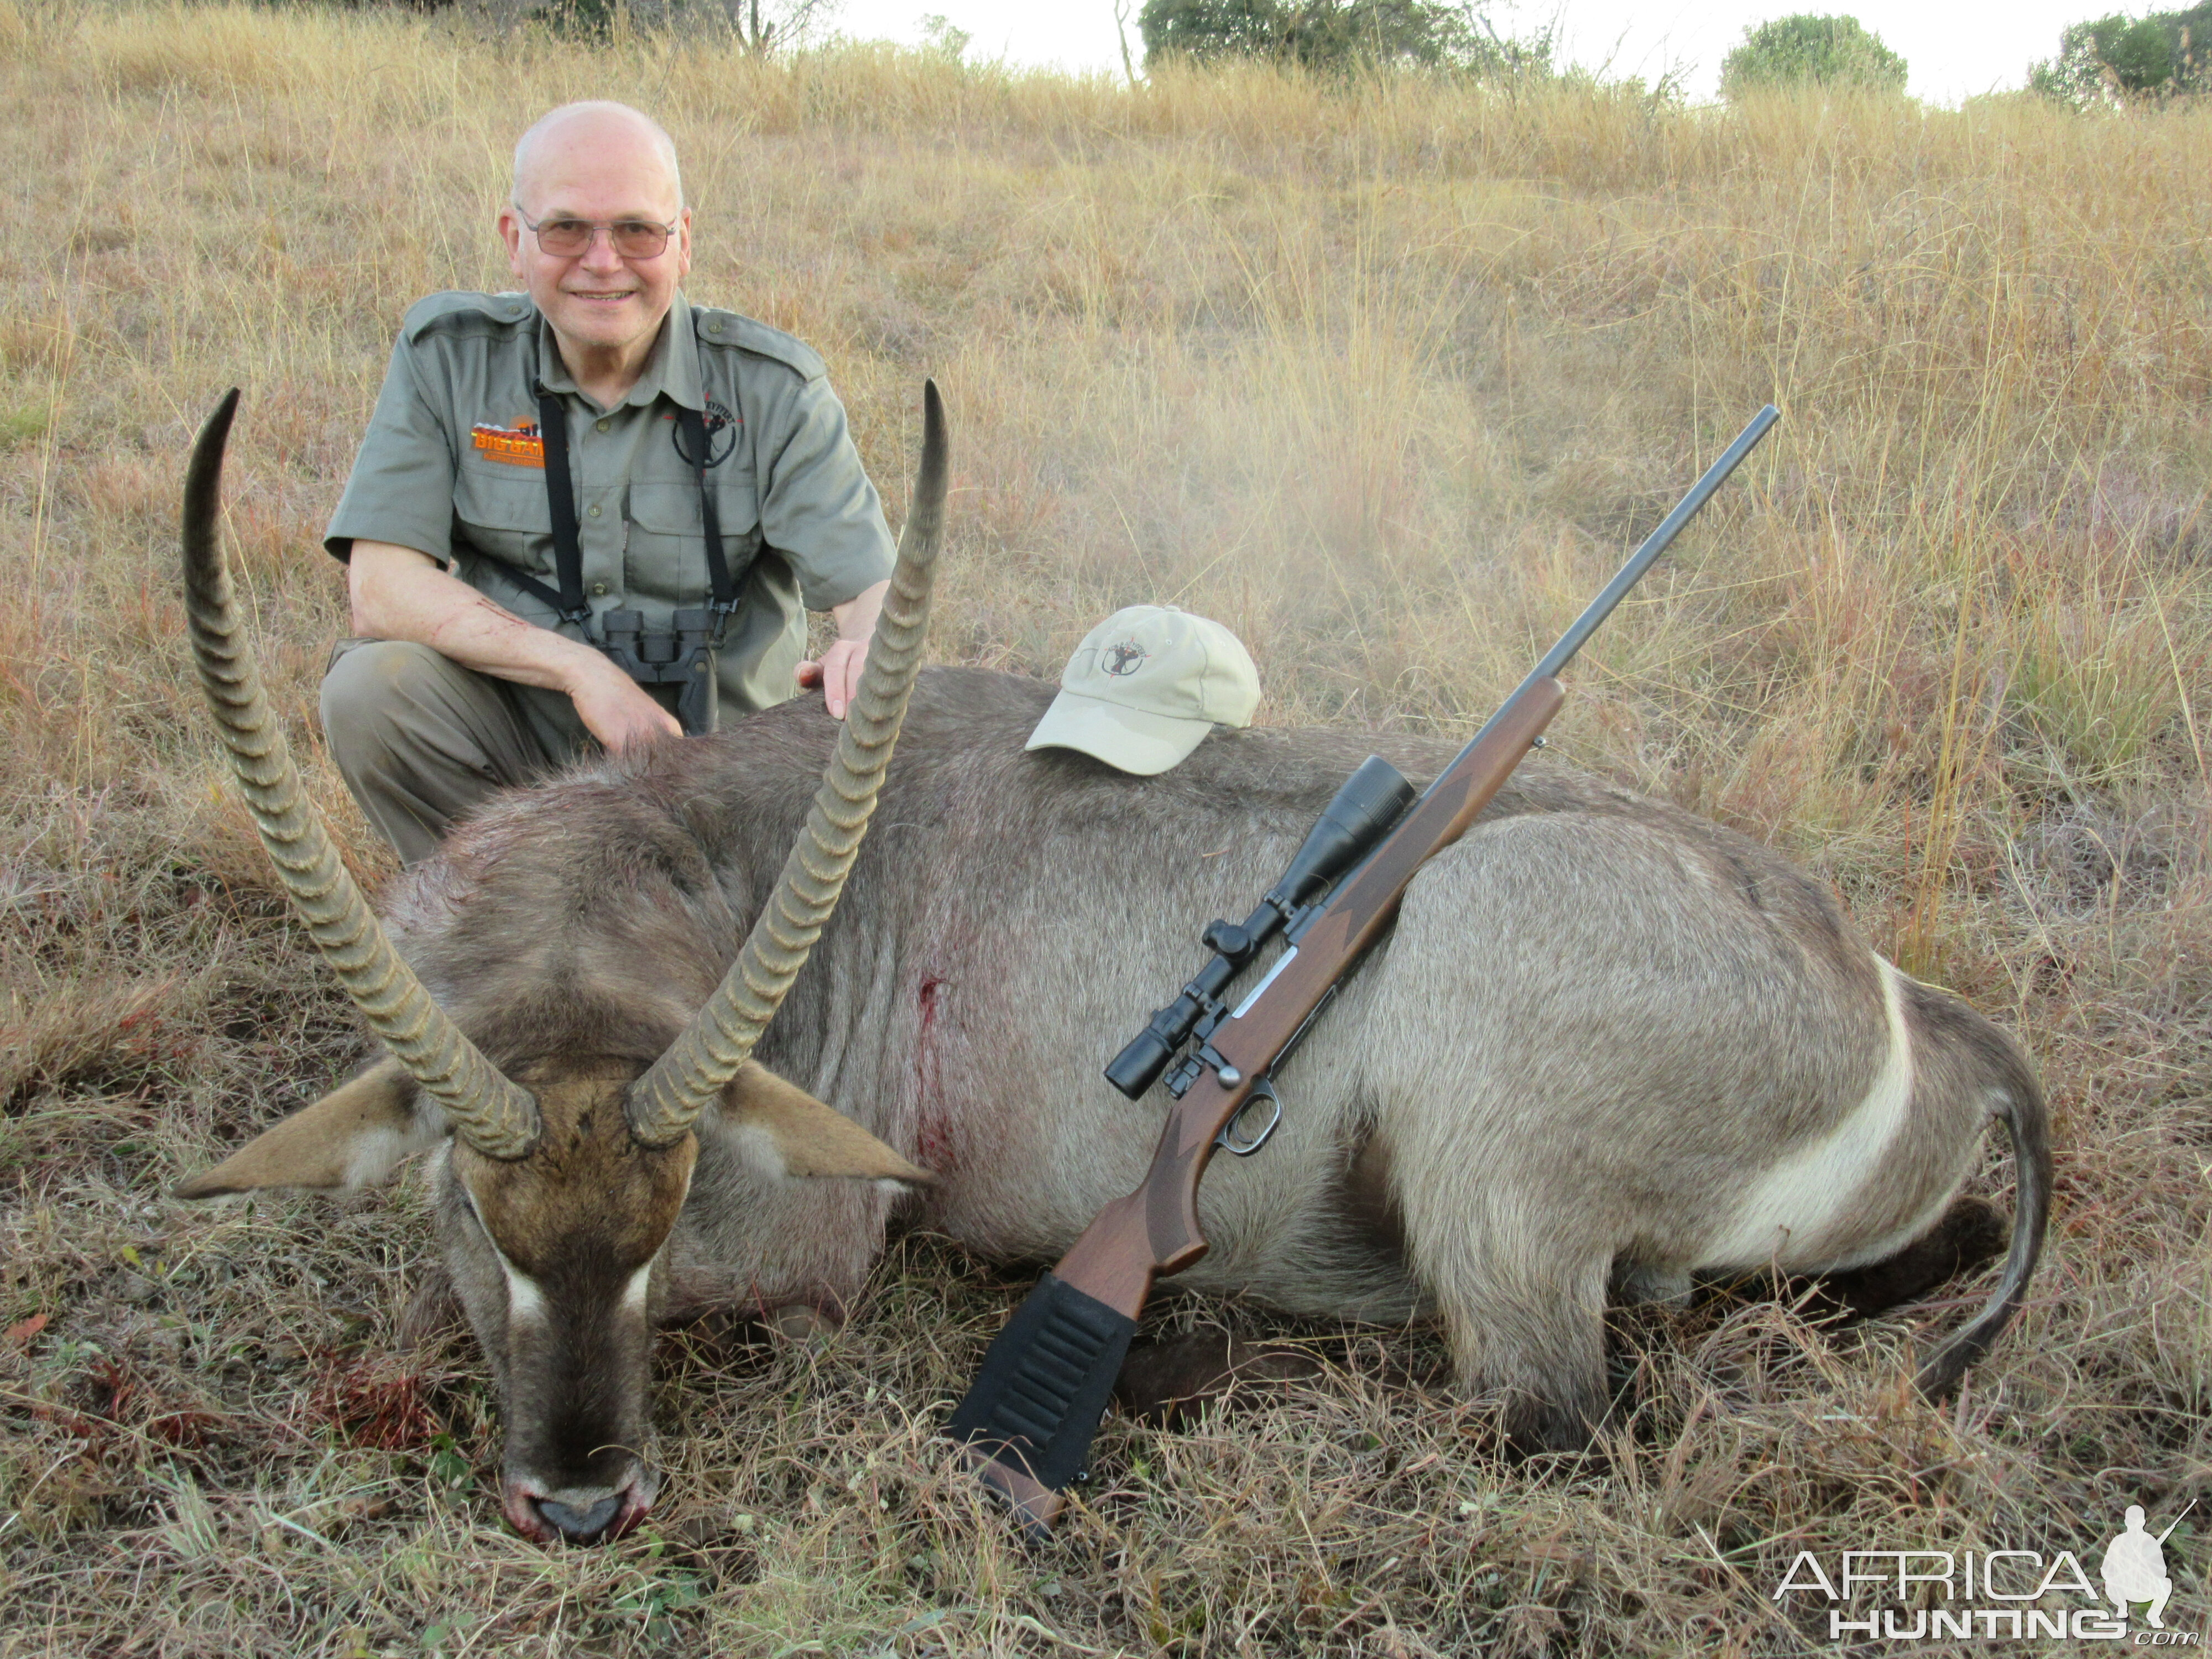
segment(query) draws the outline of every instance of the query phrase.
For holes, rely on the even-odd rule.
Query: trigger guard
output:
[[[1250,1094],[1216,1138],[1217,1146],[1241,1158],[1255,1155],[1265,1146],[1281,1121],[1283,1104],[1270,1079],[1263,1077],[1255,1082]],[[1255,1100],[1265,1099],[1272,1108],[1270,1118],[1256,1136],[1248,1141],[1238,1141],[1233,1133]]]

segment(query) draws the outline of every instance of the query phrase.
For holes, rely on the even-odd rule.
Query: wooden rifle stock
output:
[[[1426,861],[1462,836],[1541,735],[1565,701],[1559,674],[1611,611],[1779,417],[1769,404],[1718,458],[1501,708],[1381,841],[1297,927],[1266,976],[1212,1030],[1197,1076],[1171,1109],[1144,1182],[1101,1212],[994,1340],[980,1375],[948,1425],[981,1479],[1007,1498],[1034,1536],[1048,1533],[1066,1501],[1062,1489],[1078,1471],[1153,1281],[1193,1266],[1208,1249],[1196,1212],[1199,1184],[1221,1139],[1357,961],[1394,922],[1405,890]]]

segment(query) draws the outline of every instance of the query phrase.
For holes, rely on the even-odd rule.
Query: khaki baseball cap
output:
[[[1186,757],[1217,724],[1249,727],[1261,696],[1257,673],[1247,650],[1231,631],[1218,623],[1170,607],[1139,605],[1115,612],[1086,635],[1062,672],[1061,690],[1024,745],[1028,750],[1061,746],[1084,751],[1125,772],[1145,776],[1165,772]]]

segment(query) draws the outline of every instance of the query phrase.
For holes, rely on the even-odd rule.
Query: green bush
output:
[[[2065,28],[2057,58],[2032,66],[2030,87],[2057,100],[2076,105],[2185,94],[2212,89],[2212,0],[2191,9],[2151,14],[2138,21],[2117,13]]]
[[[1179,56],[1202,60],[1238,56],[1261,58],[1322,69],[1391,64],[1411,64],[1484,74],[1548,73],[1553,46],[1550,27],[1518,39],[1500,33],[1480,9],[1436,0],[1146,0],[1138,20],[1148,60]]]
[[[1746,30],[1745,40],[1723,59],[1720,89],[1729,100],[1759,88],[1814,85],[1903,91],[1907,74],[1906,62],[1851,16],[1801,14],[1774,20]]]

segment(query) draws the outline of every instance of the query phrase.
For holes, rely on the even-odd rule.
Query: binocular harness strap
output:
[[[528,576],[520,577],[525,585],[556,606],[562,619],[583,629],[588,638],[590,614],[582,589],[580,534],[571,470],[565,410],[557,397],[541,389],[538,395],[541,441],[560,588],[556,594]]]
[[[679,406],[677,417],[699,487],[705,550],[712,592],[709,607],[715,618],[713,643],[718,649],[738,602],[735,584],[726,562],[720,536],[716,501],[705,476],[710,452],[708,436],[701,411]]]
[[[557,592],[524,572],[511,570],[507,573],[522,586],[556,609],[562,621],[576,625],[590,641],[592,614],[583,591],[580,532],[570,459],[566,413],[558,396],[540,389],[538,398],[547,490],[559,586]],[[710,645],[719,649],[738,602],[738,588],[722,546],[716,500],[706,477],[710,441],[699,410],[679,406],[676,416],[686,453],[700,490],[702,522],[712,594],[708,607],[714,619]]]

